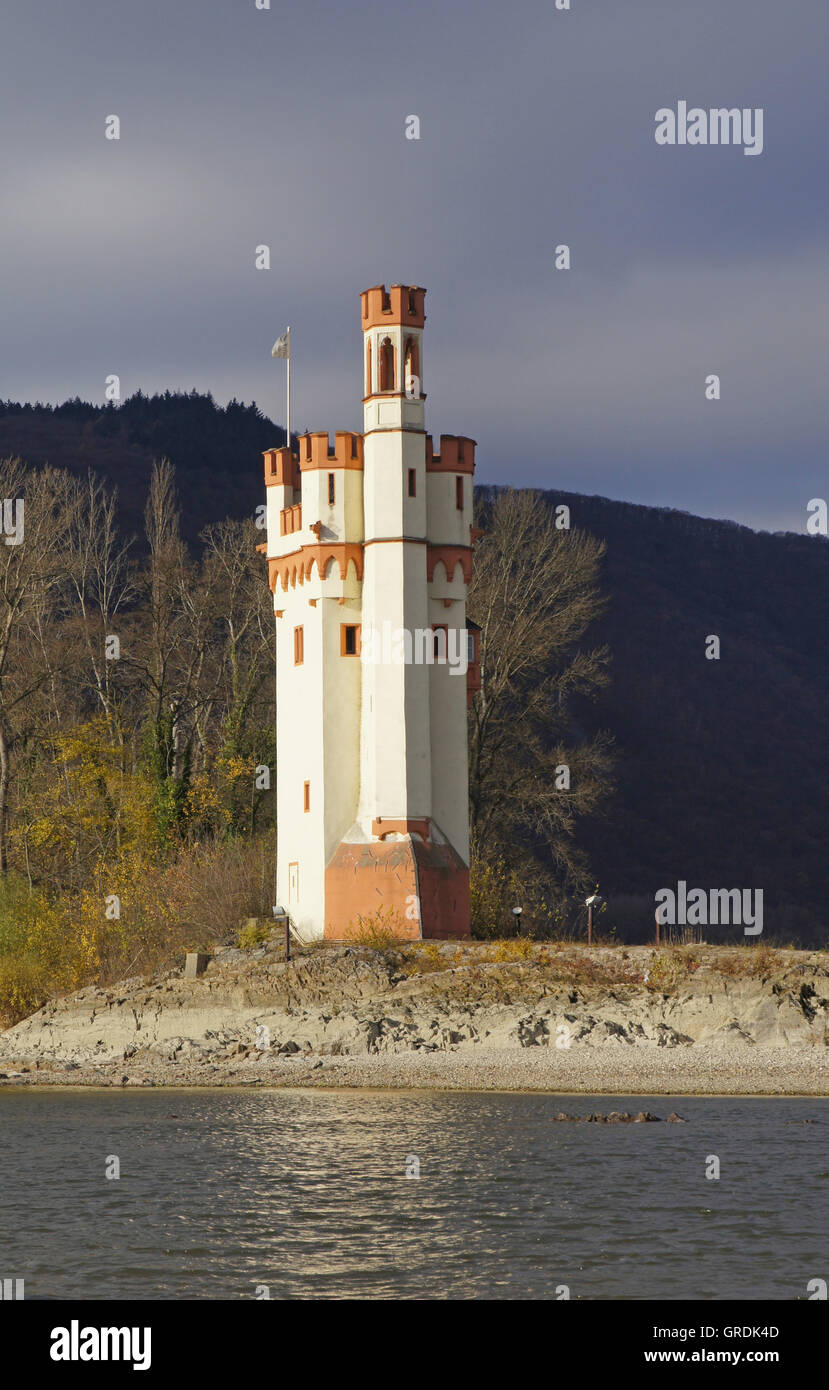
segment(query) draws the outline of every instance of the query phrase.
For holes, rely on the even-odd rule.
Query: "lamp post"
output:
[[[588,909],[587,940],[588,946],[592,945],[593,911],[594,907],[598,907],[603,903],[603,898],[599,895],[594,893],[584,901]]]
[[[286,961],[290,962],[290,927],[289,916],[283,907],[279,905],[272,905],[272,911],[274,918],[277,922],[281,919],[284,919],[285,931],[285,955]]]
[[[519,904],[513,907],[512,911],[515,927],[515,931],[516,935],[520,935],[521,917],[523,909]]]

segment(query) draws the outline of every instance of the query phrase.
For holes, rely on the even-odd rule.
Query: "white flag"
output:
[[[274,343],[272,350],[272,357],[290,359],[290,328]]]

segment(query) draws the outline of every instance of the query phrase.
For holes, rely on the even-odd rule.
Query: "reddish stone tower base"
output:
[[[410,835],[398,840],[339,844],[325,872],[325,939],[344,940],[359,932],[359,918],[375,920],[379,908],[396,935],[408,940],[469,937],[469,870],[450,845],[428,842]]]

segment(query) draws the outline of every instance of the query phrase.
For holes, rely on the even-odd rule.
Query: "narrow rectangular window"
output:
[[[447,659],[448,637],[448,628],[443,625],[435,625],[433,628],[433,652],[434,660],[441,664],[445,664]]]
[[[298,626],[294,628],[294,665],[302,665],[304,661],[304,630],[302,626]]]
[[[467,631],[467,663],[470,665],[474,664],[476,660],[475,639],[473,632]]]
[[[307,813],[310,811],[310,782],[305,780],[303,790],[303,798],[304,812]]]
[[[456,508],[462,511],[464,504],[464,497],[463,476],[456,476]]]
[[[328,502],[329,506],[334,506],[335,502],[335,477],[334,473],[328,473]]]
[[[360,656],[360,625],[341,624],[341,655],[346,656]]]
[[[408,470],[408,494],[410,498],[416,497],[416,471],[413,467]]]

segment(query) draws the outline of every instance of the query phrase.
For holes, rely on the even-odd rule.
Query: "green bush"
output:
[[[250,922],[239,931],[237,938],[237,948],[244,950],[250,950],[267,942],[273,929],[272,925],[255,922]]]

